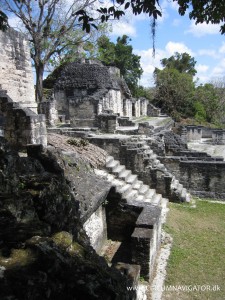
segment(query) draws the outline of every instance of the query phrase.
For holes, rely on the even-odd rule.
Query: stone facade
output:
[[[22,107],[30,108],[35,112],[37,112],[37,105],[35,101],[35,94],[34,87],[33,74],[31,66],[30,53],[30,49],[26,37],[22,34],[12,29],[8,29],[5,33],[0,30],[0,82],[1,88],[7,91],[8,95],[12,98],[14,102],[19,102]]]
[[[198,141],[200,142],[202,139],[206,139],[213,144],[224,145],[225,143],[225,130],[219,129],[214,129],[201,126],[190,125],[186,127],[187,129],[186,138],[187,142]]]
[[[225,145],[225,130],[221,130],[217,129],[219,130],[212,130],[212,143],[214,144],[221,145]]]
[[[7,96],[4,92],[0,90],[0,112],[2,116],[2,134],[8,141],[12,145],[17,148],[24,148],[28,144],[42,144],[43,146],[47,146],[47,132],[46,128],[45,115],[39,115],[35,113],[30,109],[22,108],[19,103],[13,102],[11,98]]]
[[[28,144],[42,144],[43,146],[47,146],[47,135],[45,115],[37,115],[37,105],[35,101],[35,94],[31,64],[30,51],[28,43],[24,35],[12,29],[8,29],[5,33],[0,30],[0,122],[1,130],[0,135],[5,137],[13,146],[19,148],[24,147]]]
[[[124,80],[120,77],[120,73],[119,69],[112,67],[104,67],[101,63],[94,61],[86,60],[86,61],[70,63],[65,67],[55,85],[54,92],[54,96],[56,100],[56,108],[58,111],[59,115],[65,115],[65,119],[70,121],[71,125],[74,127],[96,127],[98,123],[97,119],[99,115],[111,112],[113,114],[123,117],[138,117],[147,115],[147,111],[148,101],[144,98],[138,99],[132,98],[129,90]]]

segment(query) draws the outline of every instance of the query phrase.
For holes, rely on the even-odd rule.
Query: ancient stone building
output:
[[[30,51],[28,41],[24,35],[12,29],[8,29],[6,34],[0,30],[0,88],[7,91],[8,96],[12,98],[14,102],[19,102],[22,107],[29,108],[37,113],[37,105],[35,101],[35,94],[34,87],[33,74],[31,66]]]
[[[28,42],[24,35],[12,29],[9,29],[5,32],[0,31],[0,135],[5,137],[11,144],[17,147],[23,147],[29,144],[40,144],[47,145],[47,133],[46,129],[45,116],[37,114],[37,105],[35,101],[35,94],[33,78],[33,74],[31,66],[31,60]]]
[[[71,63],[65,67],[55,85],[54,94],[56,101],[56,106],[59,116],[68,120],[70,120],[71,125],[75,127],[97,127],[99,122],[98,119],[102,114],[114,114],[118,116],[133,117],[138,117],[147,115],[147,106],[148,102],[145,98],[139,99],[133,99],[124,80],[120,76],[120,71],[114,67],[107,67],[96,61],[84,60],[83,61]]]

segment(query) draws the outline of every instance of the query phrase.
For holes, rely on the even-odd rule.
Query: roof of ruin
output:
[[[123,89],[124,92],[129,94],[129,90],[124,80],[118,76],[118,72],[113,72],[109,70],[109,68],[101,64],[100,62],[94,61],[85,60],[83,63],[79,62],[68,63],[62,71],[60,76],[56,82],[55,87],[56,90],[64,90],[73,88],[80,89],[93,90],[91,91],[102,89],[110,89],[119,90]]]

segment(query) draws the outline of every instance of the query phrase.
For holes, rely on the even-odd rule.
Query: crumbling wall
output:
[[[0,92],[0,111],[4,118],[4,126],[2,127],[4,132],[4,136],[8,141],[12,145],[17,148],[24,147],[28,144],[42,144],[43,146],[47,146],[47,135],[45,117],[44,115],[39,115],[35,114],[32,110],[28,109],[22,108],[19,103],[13,102],[11,98],[7,96],[4,92]]]
[[[216,130],[212,130],[212,143],[214,144],[221,145],[225,145],[225,130],[218,129]]]
[[[10,28],[5,32],[0,31],[0,84],[2,89],[7,90],[8,95],[13,99],[13,101],[21,103],[21,107],[27,107],[31,109],[35,112],[37,112],[37,105],[35,101],[35,95],[33,78],[32,67],[31,69],[30,49],[26,37],[22,34]]]
[[[77,127],[92,127],[96,125],[95,121],[98,115],[110,111],[118,116],[137,117],[143,115],[147,115],[147,110],[148,100],[144,98],[137,99],[133,98],[123,78],[120,78],[120,72],[118,68],[104,66],[100,63],[86,60],[85,62],[76,62],[68,64],[65,67],[62,71],[54,87],[54,95],[57,104],[57,108],[59,115],[65,115],[65,119],[70,121],[72,126]],[[84,116],[83,111],[85,111],[89,116]],[[88,120],[92,120],[89,123]]]

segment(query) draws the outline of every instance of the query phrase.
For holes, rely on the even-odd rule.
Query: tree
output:
[[[196,88],[195,97],[194,96],[196,103],[195,107],[196,109],[196,113],[198,117],[201,116],[201,117],[205,116],[205,120],[208,122],[213,123],[219,123],[220,118],[221,116],[221,112],[223,115],[224,111],[224,108],[223,111],[221,109],[219,96],[217,92],[215,87],[211,84],[206,83],[208,84],[201,85]],[[201,109],[201,114],[200,111],[200,107]],[[204,114],[203,112],[204,109]]]
[[[195,24],[204,22],[214,24],[221,24],[220,30],[221,34],[225,34],[225,21],[224,17],[225,7],[225,2],[220,0],[213,0],[215,1],[207,0],[202,1],[196,0],[172,0],[178,4],[178,11],[181,16],[185,15],[185,13],[189,13],[189,18],[195,20]],[[107,22],[110,18],[117,19],[124,15],[128,9],[135,15],[140,15],[141,13],[145,13],[149,15],[152,19],[152,24],[151,26],[153,39],[155,35],[156,22],[157,18],[162,15],[160,3],[163,3],[163,1],[157,0],[116,0],[112,2],[113,6],[107,7],[102,6],[98,10],[101,14],[101,18],[102,22]],[[88,14],[84,9],[77,12],[80,15],[84,25],[84,29],[89,22],[88,18],[90,18]]]
[[[165,112],[171,115],[175,120],[179,121],[180,118],[184,118],[188,117],[193,116],[194,112],[193,99],[195,86],[191,75],[186,73],[182,73],[177,70],[173,68],[165,68],[162,70],[156,69],[154,74],[155,76],[156,91],[155,98],[155,103]]]
[[[128,43],[132,40],[128,36],[124,35],[122,37],[118,37],[116,44],[110,41],[108,37],[104,36],[101,37],[98,42],[99,48],[99,53],[97,57],[98,59],[108,66],[114,66],[120,69],[121,74],[126,82],[133,95],[135,96],[135,92],[138,87],[138,81],[142,75],[143,71],[140,64],[140,56],[133,54],[133,47]]]
[[[5,31],[6,31],[6,30],[8,27],[8,19],[6,14],[1,10],[0,11],[0,30]]]
[[[54,54],[63,52],[69,45],[74,45],[78,46],[86,37],[85,33],[81,34],[76,34],[80,29],[79,17],[76,13],[78,10],[83,9],[89,11],[91,7],[96,0],[79,0],[75,1],[51,0],[24,0],[19,2],[16,0],[2,0],[3,3],[6,10],[16,15],[22,22],[27,32],[32,45],[31,50],[31,56],[34,62],[36,74],[36,101],[42,101],[43,95],[43,78],[44,68]],[[94,20],[89,17],[89,21]]]
[[[196,62],[194,58],[189,55],[188,53],[183,53],[181,54],[177,52],[174,55],[169,58],[165,58],[161,60],[161,63],[164,68],[169,68],[178,70],[181,73],[185,73],[194,76],[197,72],[195,68],[195,66]]]
[[[193,81],[193,77],[196,72],[195,68],[196,61],[189,54],[185,53],[175,53],[175,55],[167,59],[167,58],[162,59],[161,62],[164,68],[161,70],[157,68],[155,69],[154,73],[156,88],[156,95],[155,97],[158,105],[166,112],[170,114],[175,118],[178,119],[181,117],[188,117],[193,116],[194,112],[194,105],[193,100],[195,85]]]

